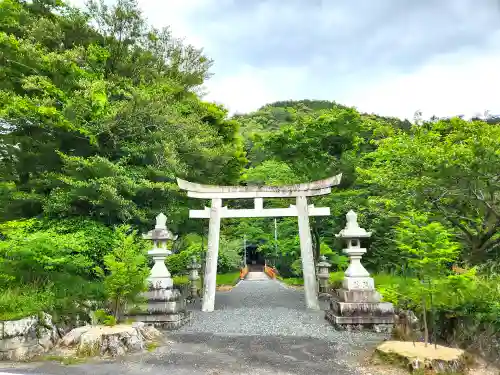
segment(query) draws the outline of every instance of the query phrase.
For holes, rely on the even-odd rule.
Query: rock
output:
[[[70,346],[74,345],[80,341],[80,338],[82,334],[88,331],[91,327],[92,326],[81,326],[83,327],[78,327],[72,330],[63,336],[62,340],[60,344],[62,346]]]
[[[161,333],[156,329],[143,323],[134,323],[131,325],[118,325],[111,327],[99,325],[100,326],[88,326],[76,328],[67,334],[61,341],[61,346],[76,346],[76,351],[78,355],[86,356],[107,355],[115,357],[124,355],[128,352],[135,352],[143,350],[148,342],[152,342],[161,337]]]
[[[426,346],[421,342],[387,341],[377,347],[376,352],[381,358],[393,363],[398,363],[412,370],[422,370],[426,369],[431,370],[435,373],[463,373],[466,369],[466,356],[464,350],[437,345],[429,344]]]
[[[146,325],[145,323],[141,322],[136,322],[131,325],[142,335],[142,336],[145,340],[149,341],[153,341],[157,339],[161,336],[161,332],[152,326],[150,325]]]
[[[51,316],[45,313],[38,316],[32,316],[16,320],[0,322],[0,360],[25,361],[44,353],[54,347],[60,337],[57,329],[53,324]]]

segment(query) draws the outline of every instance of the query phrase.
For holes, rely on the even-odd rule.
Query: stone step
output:
[[[249,272],[246,276],[245,280],[269,280],[269,278],[266,273],[262,272]]]

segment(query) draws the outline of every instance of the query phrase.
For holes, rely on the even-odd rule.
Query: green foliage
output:
[[[455,263],[458,257],[460,248],[459,244],[452,240],[452,233],[448,230],[439,222],[433,222],[429,223],[427,215],[416,212],[410,212],[406,218],[402,218],[399,224],[395,229],[396,233],[396,243],[401,252],[408,260],[408,265],[411,270],[415,271],[417,276],[422,280],[432,277],[438,277],[444,274],[451,264]]]
[[[304,280],[301,278],[288,277],[286,278],[281,278],[279,279],[285,283],[285,284],[293,286],[301,286],[304,284]]]
[[[219,249],[218,266],[218,272],[223,273],[227,273],[235,270],[239,270],[241,266],[242,262],[242,245],[241,240],[237,239],[231,239],[231,240],[224,236],[221,236],[220,241]]]
[[[349,259],[347,256],[338,254],[338,253],[333,251],[327,244],[322,242],[320,246],[320,254],[325,256],[332,265],[332,270],[341,271],[345,271],[349,264]]]
[[[174,276],[173,278],[173,282],[175,286],[179,286],[180,287],[186,285],[188,285],[190,282],[187,276],[185,275],[181,276]]]
[[[411,132],[399,132],[377,142],[377,149],[364,158],[365,165],[358,170],[364,181],[372,186],[373,191],[398,202],[391,211],[399,211],[418,207],[420,211],[430,211],[440,221],[452,230],[464,245],[462,259],[475,263],[497,257],[500,242],[499,231],[500,219],[498,215],[500,202],[499,197],[498,165],[500,161],[500,127],[481,121],[467,121],[460,118],[453,118],[428,122],[411,128]]]
[[[448,271],[452,263],[479,265],[497,262],[500,255],[500,181],[498,177],[500,134],[497,118],[465,120],[459,117],[415,122],[366,114],[330,101],[283,101],[269,104],[252,113],[229,118],[225,108],[201,100],[199,93],[213,62],[199,50],[173,37],[169,29],[157,30],[147,24],[135,0],[119,0],[113,5],[93,0],[84,11],[58,1],[29,1],[0,0],[0,309],[7,318],[51,310],[58,317],[82,315],[82,301],[114,299],[114,314],[142,290],[148,272],[143,245],[123,227],[112,229],[125,223],[140,231],[149,230],[159,211],[169,214],[169,228],[180,235],[173,255],[165,261],[179,286],[191,256],[204,260],[206,240],[202,221],[187,220],[188,200],[178,189],[175,177],[211,184],[281,185],[305,182],[343,173],[342,182],[333,194],[310,199],[317,206],[329,207],[332,214],[329,218],[311,218],[314,257],[324,254],[332,264],[331,282],[337,286],[348,261],[341,251],[344,244],[333,236],[345,226],[344,214],[354,208],[361,225],[374,233],[364,245],[369,249],[363,261],[373,273],[385,299],[418,311],[429,308],[431,294],[437,329],[445,330],[443,323],[454,319],[473,332],[476,326],[491,324],[498,311],[498,271],[475,268],[457,276]],[[243,235],[285,278],[302,274],[296,217],[277,219],[277,241],[271,218],[225,220],[222,225],[218,268],[220,273],[232,273],[243,261]],[[265,207],[287,207],[289,199],[268,199]],[[246,201],[228,202],[234,208],[249,207]]]
[[[113,326],[117,324],[117,320],[115,316],[107,314],[105,310],[100,309],[96,311],[95,310],[94,315],[98,324],[102,324],[108,326]]]
[[[332,272],[330,273],[329,282],[332,288],[337,289],[341,287],[342,281],[344,278],[344,272],[339,271],[337,272]]]
[[[500,325],[497,319],[500,305],[496,302],[500,299],[499,277],[493,276],[476,275],[474,270],[461,274],[453,274],[432,280],[434,314],[428,316],[431,333],[436,335],[440,339],[456,343],[469,345],[482,331],[498,332]],[[420,281],[415,278],[384,274],[374,275],[377,289],[382,295],[384,300],[393,303],[401,309],[411,309],[422,316],[425,312],[422,308],[422,294],[427,292],[422,287]]]
[[[102,286],[93,280],[94,275],[91,270],[92,264],[87,247],[88,242],[84,231],[80,232],[74,228],[73,232],[60,233],[55,228],[45,227],[45,223],[35,220],[11,221],[0,224],[0,232],[2,236],[0,243],[0,290],[5,302],[5,313],[9,315],[15,314],[36,313],[43,311],[50,312],[57,316],[72,316],[73,320],[78,312],[83,317],[81,301],[92,300],[100,300],[102,296]],[[30,289],[34,294],[27,293]]]
[[[126,226],[121,226],[116,229],[117,233],[114,246],[111,252],[104,257],[104,263],[106,268],[106,272],[99,268],[95,270],[104,277],[104,288],[107,296],[112,302],[114,317],[118,320],[121,312],[127,303],[135,302],[139,294],[147,289],[147,284],[146,280],[149,275],[149,269],[143,243],[138,242],[136,236],[136,231],[130,232],[130,227]]]
[[[236,181],[246,161],[238,131],[238,123],[229,120],[224,109],[213,104],[202,102],[193,92],[207,77],[211,61],[198,50],[172,37],[168,29],[156,31],[147,25],[135,1],[121,0],[111,7],[92,0],[84,11],[62,4],[47,7],[42,13],[34,12],[29,2],[2,0],[0,10],[0,30],[1,81],[0,90],[0,162],[2,169],[1,219],[26,218],[42,215],[61,218],[84,217],[110,225],[124,223],[139,224],[143,230],[160,210],[166,210],[183,231],[185,216],[174,178],[180,176],[195,180],[202,178],[224,183]]]
[[[55,296],[49,287],[35,289],[34,285],[29,286],[6,288],[0,289],[0,321],[7,320],[14,320],[36,315],[42,311],[52,311],[55,304]]]

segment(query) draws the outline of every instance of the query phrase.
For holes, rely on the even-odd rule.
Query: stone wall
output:
[[[7,321],[0,321],[0,360],[5,360],[20,361],[27,360],[44,353],[54,347],[63,332],[59,332],[53,323],[51,315],[45,314],[38,316],[31,316],[17,320]]]

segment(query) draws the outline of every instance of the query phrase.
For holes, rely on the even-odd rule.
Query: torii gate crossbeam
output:
[[[339,184],[342,175],[340,174],[326,179],[303,184],[280,186],[225,186],[205,185],[194,183],[177,178],[178,185],[182,190],[186,190],[189,197],[204,199],[211,199],[211,207],[203,210],[190,210],[190,218],[209,218],[208,246],[206,259],[202,311],[213,312],[215,303],[216,280],[221,218],[252,217],[281,217],[286,216],[298,218],[298,222],[306,304],[306,308],[318,310],[319,306],[316,290],[316,279],[309,220],[309,216],[330,216],[330,209],[326,207],[315,207],[307,204],[307,197],[327,194],[331,192],[331,187]],[[263,209],[263,198],[296,198],[296,204],[286,208]],[[254,209],[230,209],[222,206],[222,199],[235,199],[233,198],[243,199],[254,198]]]

